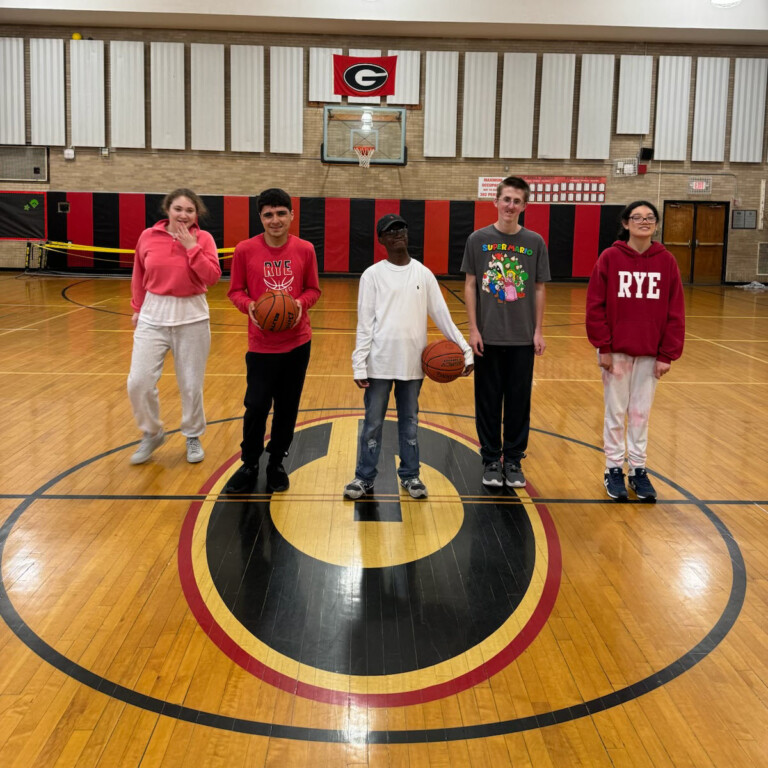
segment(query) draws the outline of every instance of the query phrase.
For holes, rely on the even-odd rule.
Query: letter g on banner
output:
[[[380,96],[393,95],[395,90],[395,77],[397,56],[379,57],[352,57],[333,54],[334,70],[334,93],[339,95],[356,96]]]

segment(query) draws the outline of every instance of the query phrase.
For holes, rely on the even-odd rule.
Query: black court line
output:
[[[83,684],[121,701],[157,714],[229,731],[301,741],[384,744],[428,743],[481,738],[520,732],[576,720],[627,702],[661,687],[690,669],[704,659],[719,645],[733,626],[743,606],[746,590],[746,568],[739,546],[726,526],[705,503],[673,481],[654,472],[649,472],[678,491],[710,521],[723,540],[731,560],[732,584],[727,603],[720,617],[702,640],[672,663],[636,682],[618,690],[571,706],[526,717],[470,726],[416,730],[378,730],[365,733],[284,725],[229,717],[186,707],[143,694],[103,678],[64,656],[41,638],[26,624],[13,605],[2,578],[2,562],[6,542],[16,522],[31,505],[64,478],[101,459],[139,443],[134,441],[85,460],[48,481],[22,501],[0,528],[0,614],[17,637],[46,662]],[[549,435],[602,453],[602,448],[548,431],[535,429],[539,433]],[[361,409],[324,408],[303,410],[299,413],[339,411],[343,413]],[[219,423],[240,419],[234,417],[210,422]],[[449,415],[424,411],[433,415]]]

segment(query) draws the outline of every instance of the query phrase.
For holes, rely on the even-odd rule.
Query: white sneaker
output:
[[[162,429],[158,434],[151,436],[145,436],[141,441],[137,449],[130,459],[130,463],[135,465],[145,463],[151,456],[153,452],[165,442],[166,434]]]
[[[197,463],[202,461],[205,457],[205,453],[198,437],[188,437],[186,440],[186,451],[187,461],[190,463]]]

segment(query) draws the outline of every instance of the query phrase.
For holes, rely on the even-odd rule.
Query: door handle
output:
[[[696,241],[695,243],[696,247],[715,246],[722,246],[725,244],[721,242],[701,242],[697,240]]]
[[[664,245],[677,246],[682,246],[689,247],[691,246],[691,242],[690,240],[686,242],[672,242],[668,241],[664,242]]]

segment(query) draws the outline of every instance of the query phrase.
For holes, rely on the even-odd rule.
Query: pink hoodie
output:
[[[216,246],[212,236],[195,225],[190,230],[197,238],[197,244],[188,250],[165,230],[168,220],[161,220],[152,227],[143,231],[137,243],[131,285],[132,295],[131,306],[135,312],[140,311],[147,291],[159,295],[168,295],[180,297],[196,295],[207,292],[207,287],[216,283],[221,275],[221,271]]]

